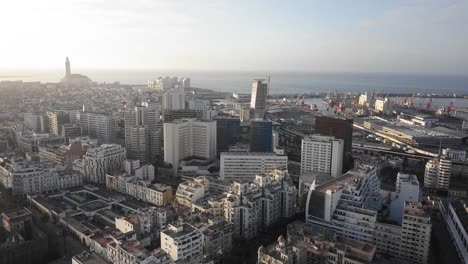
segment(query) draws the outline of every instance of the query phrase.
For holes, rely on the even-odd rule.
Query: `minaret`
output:
[[[66,57],[66,63],[65,61],[66,71],[66,78],[69,78],[71,74],[70,63],[69,59],[70,58]]]

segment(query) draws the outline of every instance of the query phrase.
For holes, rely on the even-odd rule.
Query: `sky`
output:
[[[265,71],[335,72],[375,72],[468,74],[468,1],[398,0],[285,1],[223,0],[212,1],[190,0],[0,0],[0,69],[62,69],[66,55],[70,57],[73,69],[167,69]]]

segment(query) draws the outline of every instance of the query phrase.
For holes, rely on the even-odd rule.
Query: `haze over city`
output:
[[[73,58],[75,69],[162,69],[323,72],[387,72],[410,73],[466,74],[468,70],[468,36],[466,29],[468,22],[468,1],[462,1],[279,1],[151,1],[147,0],[127,1],[67,1],[53,0],[49,1],[20,0],[2,2],[2,13],[0,17],[3,39],[0,43],[0,70],[33,70],[59,69],[64,56]]]

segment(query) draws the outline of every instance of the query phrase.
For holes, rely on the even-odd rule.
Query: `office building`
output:
[[[301,175],[314,171],[327,173],[334,177],[339,177],[342,173],[343,157],[344,141],[333,137],[314,135],[305,138],[302,140],[301,157]]]
[[[105,174],[111,174],[117,171],[124,171],[124,162],[126,158],[126,150],[122,146],[115,144],[110,144],[108,145],[103,145],[99,147],[88,149],[83,159],[84,175],[86,180],[91,182],[100,183],[106,183]]]
[[[196,262],[202,256],[203,252],[202,238],[202,234],[200,230],[188,224],[184,224],[176,225],[169,224],[166,228],[161,231],[161,249],[165,251],[169,255],[170,255],[173,261],[178,261],[185,260],[189,262]]]
[[[252,120],[250,127],[250,152],[272,152],[272,146],[273,144],[272,139],[273,135],[272,128],[273,130],[272,122],[270,121],[256,120]]]
[[[351,154],[352,148],[353,121],[353,119],[339,118],[325,116],[317,116],[315,120],[315,126],[316,132],[322,135],[329,136],[334,136],[335,138],[344,140],[343,166],[344,171],[348,170],[352,168],[352,158]]]
[[[44,120],[43,115],[44,114],[38,113],[25,113],[24,116],[24,124],[26,128],[35,132],[44,132],[43,129],[42,120]]]
[[[140,105],[129,111],[124,112],[125,138],[125,146],[128,158],[140,160],[142,164],[150,163],[154,161],[156,157],[160,155],[160,139],[161,131],[157,125],[159,122],[159,112],[154,107],[150,108],[145,105]]]
[[[235,145],[239,142],[240,138],[240,120],[232,118],[216,118],[217,130],[217,152],[218,156],[221,152],[228,152],[230,147]]]
[[[174,89],[164,90],[162,97],[162,107],[163,111],[170,110],[184,110],[185,108],[185,89],[183,88],[178,88]]]
[[[216,155],[216,121],[197,121],[193,119],[182,119],[164,123],[164,161],[173,165],[175,175],[177,173],[178,165],[181,160],[192,157],[207,159],[213,159]]]
[[[62,126],[65,124],[70,123],[70,114],[69,112],[59,111],[49,111],[45,113],[48,118],[49,130],[49,132],[55,135],[61,135],[62,131]]]
[[[99,144],[109,144],[113,143],[115,138],[116,124],[116,120],[110,115],[101,113],[87,112],[80,112],[78,116],[79,122],[81,126],[83,136],[88,136],[92,138],[97,139]]]
[[[444,191],[448,191],[450,183],[451,171],[452,162],[450,158],[444,156],[430,160],[426,163],[425,169],[424,180],[424,186],[428,189],[438,191],[436,190]]]
[[[220,179],[227,180],[235,180],[240,181],[247,180],[253,180],[257,174],[265,173],[269,173],[275,169],[280,168],[287,168],[288,157],[284,155],[278,155],[274,153],[242,152],[223,152],[220,156]]]
[[[250,107],[254,112],[254,117],[257,118],[262,118],[263,120],[267,107],[267,101],[269,85],[268,81],[265,79],[257,79],[253,81],[252,86],[251,102]]]
[[[82,135],[82,129],[80,124],[71,124],[70,123],[62,125],[62,133],[61,135],[66,138],[74,138],[81,137]]]

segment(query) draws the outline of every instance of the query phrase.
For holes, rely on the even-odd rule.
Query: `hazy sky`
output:
[[[62,68],[66,55],[71,58],[73,68],[136,69],[276,70],[285,71],[354,72],[428,72],[468,74],[468,1],[390,1],[380,0],[358,1],[354,0],[328,1],[252,1],[234,0],[230,1],[174,0],[161,1],[150,0],[2,0],[0,4],[0,69],[33,69]]]

